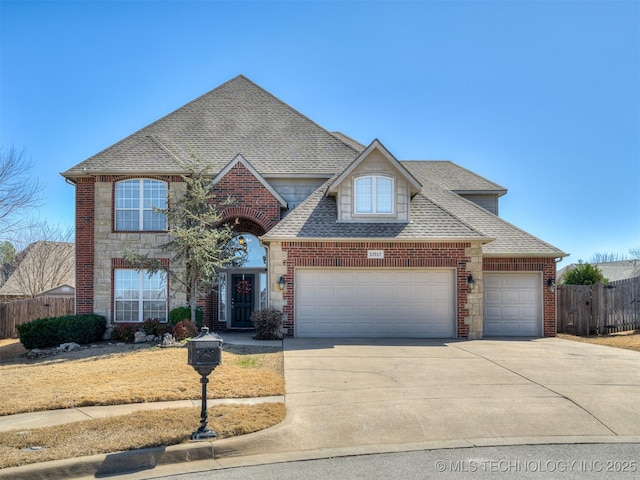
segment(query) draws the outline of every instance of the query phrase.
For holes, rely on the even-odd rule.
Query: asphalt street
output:
[[[196,473],[162,477],[154,477],[175,480],[220,480],[275,479],[283,480],[314,479],[385,479],[412,480],[435,479],[458,480],[509,479],[514,478],[542,480],[553,479],[596,479],[627,480],[640,478],[640,443],[627,444],[585,444],[529,445],[415,451],[384,454],[364,455],[212,470]]]

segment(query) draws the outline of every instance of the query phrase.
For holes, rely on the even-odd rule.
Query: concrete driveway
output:
[[[282,424],[259,433],[213,442],[217,458],[291,453],[290,458],[310,458],[338,454],[392,451],[434,447],[535,443],[640,441],[640,353],[631,351],[552,338],[538,339],[458,341],[339,339],[288,339],[284,341],[287,418]]]

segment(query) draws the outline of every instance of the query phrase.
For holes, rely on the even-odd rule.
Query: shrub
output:
[[[142,330],[148,335],[152,335],[157,337],[161,337],[168,332],[172,332],[173,326],[165,322],[161,322],[157,319],[153,318],[153,319],[150,318],[145,321],[142,326]]]
[[[602,272],[597,266],[587,263],[581,263],[565,274],[563,283],[567,285],[594,285],[600,282],[605,283],[609,281],[604,276]]]
[[[282,312],[272,307],[264,309],[254,310],[251,316],[251,320],[254,325],[256,330],[256,334],[254,338],[261,340],[276,340],[281,338],[280,331],[282,323]]]
[[[175,326],[173,330],[173,336],[176,341],[181,341],[190,338],[195,337],[198,333],[198,329],[197,325],[193,322],[189,320],[185,319],[178,322]]]
[[[175,327],[180,321],[185,320],[191,320],[191,311],[189,306],[184,306],[182,307],[178,307],[171,310],[169,316],[169,323]],[[196,323],[199,330],[203,325],[203,313],[199,306],[196,310]]]
[[[21,344],[27,349],[55,347],[63,343],[75,342],[81,344],[90,343],[101,339],[106,329],[106,320],[104,316],[89,314],[84,315],[72,315],[50,318],[42,318],[17,326]]]
[[[139,330],[139,324],[135,323],[122,323],[116,325],[111,332],[111,340],[115,341],[119,341],[128,343],[132,343],[135,337],[135,333]]]

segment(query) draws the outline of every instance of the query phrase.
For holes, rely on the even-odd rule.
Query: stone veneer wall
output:
[[[113,312],[113,291],[112,281],[114,265],[119,266],[125,266],[122,260],[127,249],[138,252],[145,253],[149,252],[153,258],[167,258],[168,254],[164,252],[157,246],[168,242],[168,234],[161,232],[114,232],[113,216],[114,200],[114,182],[126,178],[122,177],[102,177],[95,184],[95,219],[93,233],[95,242],[93,292],[93,313],[104,315],[111,321]],[[186,296],[182,293],[178,293],[174,290],[169,290],[169,309],[186,304]],[[180,192],[182,183],[176,182],[177,178],[158,178],[169,182],[169,192]]]
[[[409,190],[409,184],[398,172],[379,152],[375,151],[363,163],[356,167],[350,176],[341,183],[338,194],[339,212],[338,210],[339,221],[371,221],[375,219],[392,222],[409,222],[409,205],[410,201]],[[396,209],[393,214],[388,215],[362,214],[360,215],[354,214],[354,184],[355,178],[364,175],[385,175],[394,179],[396,196],[394,204]]]

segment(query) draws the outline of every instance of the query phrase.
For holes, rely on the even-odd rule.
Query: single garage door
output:
[[[455,322],[455,299],[454,270],[442,270],[322,269],[297,269],[295,277],[295,325],[296,337],[383,337],[452,338],[456,337]]]
[[[483,273],[484,297],[484,336],[542,336],[542,301],[541,294],[542,282],[540,273]]]

